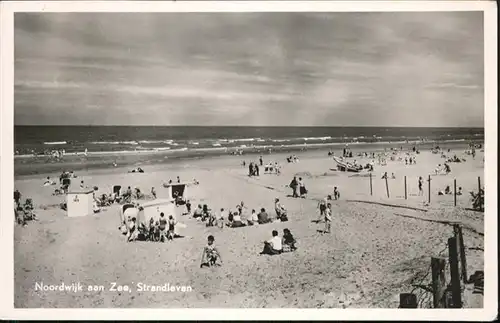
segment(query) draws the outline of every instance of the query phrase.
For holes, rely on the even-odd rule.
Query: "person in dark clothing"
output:
[[[263,160],[261,155],[259,159],[260,166],[263,166]]]
[[[295,244],[296,244],[296,240],[295,239],[288,228],[285,228],[283,231],[283,244],[282,242],[283,248],[283,252],[288,252],[296,250],[297,248]]]
[[[21,192],[20,194],[19,190],[15,190],[14,193],[14,200],[17,206],[21,205],[20,204],[21,196]]]
[[[264,224],[272,222],[272,221],[264,208],[261,208],[260,213],[257,215],[258,219],[258,223],[260,224]]]
[[[168,222],[166,218],[165,217],[163,212],[161,212],[160,215],[159,223],[160,235],[160,241],[163,242],[168,238],[166,230],[167,224]]]

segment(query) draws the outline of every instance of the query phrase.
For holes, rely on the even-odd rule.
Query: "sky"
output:
[[[315,126],[391,126],[484,127],[484,44],[482,12],[387,12],[383,13],[15,13],[15,55],[15,125],[176,125]]]

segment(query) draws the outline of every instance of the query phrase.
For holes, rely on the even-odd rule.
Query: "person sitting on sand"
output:
[[[138,231],[135,217],[132,217],[130,222],[129,223],[129,227],[127,239],[127,242],[129,242],[137,240],[138,236]]]
[[[323,232],[324,233],[330,233],[331,231],[332,213],[332,207],[331,203],[328,203],[327,205],[327,209],[326,209],[324,221],[325,221],[325,228]]]
[[[283,231],[283,235],[282,242],[283,252],[289,252],[293,251],[297,249],[296,245],[296,241],[295,239],[288,228],[285,228]]]
[[[445,169],[445,173],[448,174],[451,172],[451,168],[448,163],[445,163],[444,165]]]
[[[203,210],[201,204],[199,204],[197,208],[197,210],[196,208],[193,214],[193,218],[197,219],[201,219],[203,215]]]
[[[391,175],[391,179],[396,179],[395,175],[393,172]]]
[[[123,195],[124,200],[126,201],[124,202],[130,203],[132,198],[132,190],[130,186],[129,185],[126,191]]]
[[[264,224],[272,222],[272,221],[266,211],[265,208],[261,208],[260,213],[258,215],[258,223],[260,224]]]
[[[209,209],[208,216],[208,220],[206,226],[208,227],[213,226],[217,226],[218,222],[217,221],[217,217],[215,213],[210,211]]]
[[[233,212],[233,220],[230,227],[235,228],[247,226],[242,222],[241,217],[238,211],[234,211],[236,212]]]
[[[210,210],[208,209],[208,205],[206,204],[204,204],[202,210],[202,215],[201,219],[202,221],[206,221],[208,218],[210,214]]]
[[[166,230],[168,221],[167,220],[163,212],[160,213],[159,224],[160,235],[159,239],[161,242],[165,242],[165,239],[168,239],[167,232]]]
[[[287,212],[285,208],[280,202],[278,198],[275,198],[275,210],[277,218],[283,222],[284,222],[288,221],[287,214]]]
[[[80,189],[84,189],[85,187],[83,179],[80,183]]]
[[[337,187],[335,185],[333,195],[334,195],[334,199],[336,200],[340,199],[340,193]]]
[[[181,183],[180,177],[178,175],[177,178],[177,183]]]
[[[462,189],[462,187],[459,187],[458,191],[457,191],[456,195],[462,195],[463,194]]]
[[[252,209],[250,217],[247,221],[248,225],[250,226],[258,224],[258,217],[256,212],[255,209]]]
[[[142,199],[144,197],[144,193],[143,195],[141,191],[138,187],[135,187],[134,192],[135,190],[135,195],[136,199]]]
[[[449,185],[447,186],[446,187],[444,191],[444,195],[445,194],[447,195],[452,194],[450,186]]]
[[[274,230],[272,232],[272,236],[273,236],[270,240],[266,241],[264,241],[264,247],[262,252],[260,253],[263,254],[275,255],[283,253],[282,252],[282,240],[278,235],[278,231]]]
[[[207,246],[205,246],[203,250],[201,262],[200,267],[201,268],[204,266],[210,267],[213,266],[221,266],[222,264],[222,258],[220,253],[214,244],[215,238],[211,235],[209,235],[207,241]]]
[[[382,179],[388,179],[388,174],[386,171],[381,178]]]
[[[156,191],[154,187],[152,187],[151,190],[151,194],[154,200],[155,199],[157,198]]]

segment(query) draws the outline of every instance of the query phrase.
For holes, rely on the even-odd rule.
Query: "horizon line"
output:
[[[78,127],[216,127],[220,128],[225,127],[242,127],[265,128],[335,128],[333,127],[342,128],[473,128],[484,129],[486,126],[406,126],[402,125],[398,126],[370,125],[331,125],[333,126],[325,125],[297,125],[285,126],[279,125],[275,126],[269,125],[147,125],[141,124],[133,125],[111,125],[107,124],[103,125],[99,124],[64,124],[54,125],[44,124],[40,125],[32,124],[14,124],[14,126],[47,127],[69,127],[73,126]]]

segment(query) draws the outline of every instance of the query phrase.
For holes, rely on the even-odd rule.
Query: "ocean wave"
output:
[[[136,141],[93,141],[95,142],[90,142],[90,144],[101,145],[136,145],[140,144]]]
[[[171,144],[175,141],[173,140],[139,140],[141,141],[137,141],[141,144]]]
[[[332,139],[331,135],[326,137],[307,137],[301,138],[306,141],[313,140],[324,140],[322,141]]]
[[[65,141],[56,141],[54,142],[44,142],[44,145],[64,145],[68,143]]]

